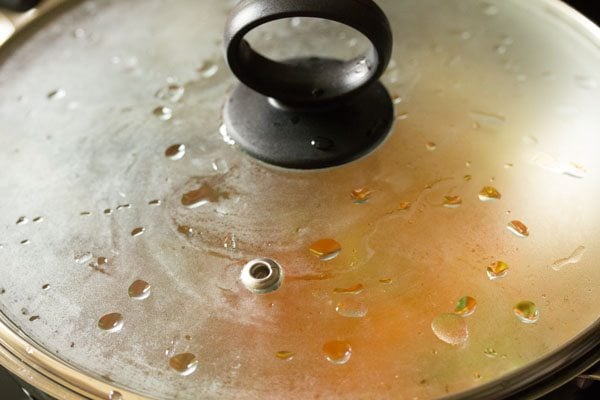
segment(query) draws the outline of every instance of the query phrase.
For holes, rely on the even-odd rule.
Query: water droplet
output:
[[[360,302],[354,299],[350,298],[339,302],[336,306],[336,312],[340,315],[344,317],[351,318],[362,318],[366,316],[368,312],[367,306]]]
[[[193,233],[193,228],[187,225],[181,225],[177,227],[177,230],[178,232],[187,236],[191,236]]]
[[[183,206],[193,209],[210,203],[216,203],[222,199],[229,199],[229,194],[226,192],[222,192],[214,188],[210,184],[204,183],[197,189],[186,193],[181,197],[181,202]]]
[[[42,286],[42,290],[48,290],[50,288],[50,284],[45,284]]]
[[[392,96],[392,101],[394,105],[398,105],[402,103],[403,100],[401,96],[397,95],[393,95],[395,96]]]
[[[106,209],[102,212],[106,215],[112,215],[113,211],[113,210],[109,208],[107,209]]]
[[[507,229],[512,233],[517,236],[523,238],[525,238],[529,236],[529,232],[528,227],[522,222],[517,220],[513,220],[515,221],[512,221],[507,225]]]
[[[432,142],[427,142],[425,146],[428,151],[434,151],[438,148],[437,147],[436,143]]]
[[[133,206],[130,204],[121,204],[123,205],[118,205],[116,208],[117,211],[122,210],[129,209]]]
[[[219,129],[219,132],[221,136],[225,143],[231,145],[235,145],[236,143],[229,135],[227,128],[225,124],[222,124]]]
[[[585,90],[593,90],[598,88],[598,82],[594,79],[592,77],[580,75],[576,75],[578,76],[575,76],[575,81],[578,87]]]
[[[510,169],[514,167],[514,164],[510,163],[506,163],[504,166],[505,169]]]
[[[325,354],[327,360],[333,364],[340,365],[346,364],[350,359],[352,354],[352,350],[349,342],[345,341],[332,341],[324,344],[322,349]]]
[[[492,358],[496,358],[498,355],[497,351],[495,349],[491,348],[486,348],[484,351],[484,353],[487,357]]]
[[[148,282],[141,280],[137,280],[131,284],[128,290],[128,294],[130,298],[138,300],[142,300],[146,299],[150,296],[151,292],[151,286]]]
[[[226,249],[232,250],[236,250],[237,248],[237,240],[235,234],[227,234],[223,241],[223,247]]]
[[[80,212],[80,216],[90,216],[91,214],[91,212],[87,211],[82,211],[84,212]]]
[[[410,209],[412,205],[412,202],[404,201],[406,202],[401,202],[398,207],[398,210],[405,211]]]
[[[551,266],[556,272],[567,266],[579,263],[586,251],[586,247],[580,246],[574,250],[572,254],[569,257],[560,259],[555,261]]]
[[[197,70],[198,73],[204,78],[209,78],[213,77],[217,73],[219,69],[218,65],[211,61],[204,61],[201,65]]]
[[[462,197],[460,196],[445,196],[444,201],[443,203],[444,207],[453,209],[456,208],[460,207],[462,204]]]
[[[467,182],[472,180],[472,175],[465,175],[463,178],[464,181],[468,181]]]
[[[296,28],[300,26],[302,22],[302,19],[298,17],[292,17],[289,22],[291,27]]]
[[[145,228],[141,227],[136,227],[138,228],[134,228],[131,232],[131,236],[133,237],[137,237],[143,235],[145,231]]]
[[[108,258],[106,257],[101,257],[103,256],[99,257],[98,257],[96,261],[96,264],[99,266],[107,265],[109,262]]]
[[[495,52],[500,55],[505,55],[508,50],[508,48],[504,45],[498,45],[494,47]]]
[[[463,345],[468,339],[469,334],[465,319],[460,316],[455,314],[445,313],[434,318],[431,324],[431,328],[434,334],[442,341],[451,345]]]
[[[63,89],[59,89],[61,88],[53,90],[47,94],[48,99],[52,100],[56,100],[63,99],[66,95],[66,91]]]
[[[472,163],[471,161],[466,161],[465,164],[466,167],[469,168],[471,167]]]
[[[383,278],[385,279],[380,279],[379,282],[383,284],[389,284],[393,283],[393,279],[391,278]]]
[[[123,400],[123,397],[121,393],[113,390],[109,394],[109,400]]]
[[[177,84],[172,83],[156,92],[155,97],[160,100],[168,101],[174,103],[179,102],[182,98],[185,92],[185,88]]]
[[[22,245],[26,245],[30,244],[30,240],[26,239],[24,240],[23,240],[19,243]]]
[[[335,288],[332,292],[339,294],[348,294],[357,295],[361,293],[364,289],[364,285],[360,283],[347,288]]]
[[[44,221],[44,217],[40,216],[33,218],[32,221],[34,223],[40,223]]]
[[[293,352],[289,351],[279,351],[276,353],[276,357],[281,360],[285,360],[287,361],[292,360],[295,354]]]
[[[498,7],[494,4],[484,2],[482,3],[481,3],[483,15],[492,16],[498,15],[499,11]]]
[[[372,193],[368,188],[364,187],[365,188],[356,189],[352,190],[351,195],[352,200],[356,203],[358,204],[362,204],[366,203],[369,199],[371,197]]]
[[[407,112],[401,112],[396,115],[396,120],[398,121],[407,120],[409,117],[409,113]]]
[[[121,330],[123,326],[123,316],[119,313],[111,313],[103,316],[99,319],[98,323],[98,327],[102,330],[109,332],[117,332]]]
[[[515,305],[513,310],[515,314],[522,322],[527,323],[536,323],[539,319],[539,311],[534,303],[530,301],[522,301]]]
[[[333,141],[331,139],[323,137],[318,137],[310,141],[311,146],[312,146],[317,149],[323,151],[327,151],[332,149],[335,145]]]
[[[24,216],[20,216],[16,222],[16,225],[23,225],[28,223],[28,218]]]
[[[499,126],[504,124],[506,120],[504,116],[497,114],[488,112],[480,111],[471,111],[470,115],[474,120],[476,122],[481,125],[494,126]]]
[[[229,170],[229,166],[226,160],[221,159],[217,159],[213,161],[211,166],[212,166],[213,171],[218,172],[224,174],[228,172]]]
[[[173,115],[173,113],[172,109],[164,106],[159,106],[153,110],[153,114],[161,120],[163,121],[167,121],[171,119]]]
[[[174,370],[183,376],[187,376],[191,374],[196,370],[198,365],[198,361],[195,355],[191,353],[181,353],[177,354],[170,358],[169,362],[169,366]]]
[[[586,177],[587,173],[587,170],[582,166],[576,163],[571,162],[564,165],[562,173],[565,175],[575,178],[581,179]]]
[[[91,261],[93,257],[92,253],[88,252],[78,255],[75,256],[75,261],[76,263],[81,265],[85,264],[90,261]]]
[[[156,200],[152,200],[148,202],[148,205],[153,206],[160,206],[162,204],[161,200],[155,199]]]
[[[479,193],[479,199],[484,202],[489,202],[498,200],[502,197],[500,192],[495,188],[490,186],[485,186],[487,187],[482,188],[480,192]]]
[[[457,302],[454,313],[464,317],[472,315],[476,311],[477,303],[475,298],[468,296],[464,296]]]
[[[36,315],[32,316],[29,319],[30,322],[33,322],[40,319],[40,316]]]
[[[508,264],[503,261],[497,261],[493,263],[487,268],[487,274],[489,279],[492,280],[498,279],[506,276],[509,268]]]
[[[333,259],[337,257],[341,251],[341,246],[336,240],[327,238],[325,239],[321,239],[315,242],[311,245],[309,249],[311,253],[318,257],[323,261],[328,261]]]
[[[165,154],[165,156],[171,160],[175,160],[173,161],[179,160],[183,158],[186,152],[186,146],[183,144],[174,144],[166,149]]]

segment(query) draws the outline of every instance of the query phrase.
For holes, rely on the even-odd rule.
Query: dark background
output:
[[[599,384],[597,383],[585,390],[581,390],[577,385],[573,383],[550,395],[544,398],[544,400],[581,400],[600,399],[600,393]],[[14,382],[14,381],[5,374],[1,366],[0,369],[0,399],[5,400],[26,400],[27,398]],[[566,0],[565,2],[571,5],[600,25],[600,1],[596,0]]]

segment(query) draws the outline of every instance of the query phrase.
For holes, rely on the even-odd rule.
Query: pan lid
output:
[[[0,360],[14,372],[55,395],[100,399],[199,398],[435,398],[445,396],[503,398],[527,389],[532,397],[561,380],[531,389],[541,377],[560,370],[571,377],[598,359],[600,256],[600,162],[598,158],[600,30],[584,18],[558,1],[378,0],[395,38],[390,61],[379,82],[385,101],[377,110],[393,110],[393,122],[378,125],[381,136],[344,166],[303,170],[276,166],[256,159],[239,141],[238,111],[228,114],[226,105],[239,87],[223,56],[223,30],[237,1],[148,0],[141,3],[107,0],[65,2],[14,36],[0,48],[0,323]],[[277,61],[306,56],[355,61],[378,45],[364,30],[301,15],[259,26],[245,36],[254,49]],[[332,148],[320,132],[306,144],[326,153]],[[263,116],[246,112],[243,106],[244,120],[257,121]],[[348,0],[348,7],[375,3]],[[365,66],[363,83],[372,80]]]

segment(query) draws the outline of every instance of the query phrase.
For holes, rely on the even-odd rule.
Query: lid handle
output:
[[[232,140],[245,151],[259,160],[282,167],[302,169],[315,169],[340,165],[359,158],[374,149],[388,135],[393,119],[393,104],[385,88],[378,81],[387,67],[391,58],[393,38],[389,22],[383,11],[371,0],[243,0],[232,12],[227,22],[224,43],[227,61],[232,71],[242,82],[232,91],[224,108],[224,118],[228,142]],[[363,34],[371,43],[370,49],[362,55],[349,61],[319,57],[295,58],[279,62],[271,60],[255,51],[244,38],[250,31],[268,22],[290,17],[310,17],[331,20],[350,26]]]
[[[392,49],[392,34],[389,22],[382,10],[372,0],[247,0],[241,2],[231,14],[227,23],[225,36],[226,56],[231,70],[245,85],[266,96],[276,99],[285,104],[304,105],[335,100],[351,95],[368,86],[379,79],[390,61]],[[316,59],[292,60],[285,62],[275,62],[256,52],[244,38],[248,32],[268,22],[289,17],[309,17],[327,19],[347,25],[362,33],[373,45],[366,53],[354,59],[345,62],[329,59]]]

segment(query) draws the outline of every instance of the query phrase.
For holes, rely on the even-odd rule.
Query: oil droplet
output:
[[[198,73],[204,78],[210,78],[214,76],[218,72],[219,68],[214,62],[210,61],[204,61],[201,65],[197,70]]]
[[[215,203],[222,199],[228,199],[230,195],[226,192],[222,192],[214,188],[207,183],[203,183],[201,187],[197,189],[184,194],[181,199],[182,205],[186,207],[191,209],[199,207],[205,205],[209,203]]]
[[[467,182],[472,180],[472,175],[465,175],[463,178],[463,180]]]
[[[338,302],[335,309],[338,314],[344,317],[351,318],[362,318],[366,316],[368,312],[368,308],[362,303],[354,299],[348,299]]]
[[[165,156],[169,159],[174,161],[179,160],[183,158],[186,152],[186,146],[183,144],[174,144],[166,149],[165,154]]]
[[[460,299],[457,303],[455,310],[455,314],[459,315],[464,317],[472,315],[475,311],[477,304],[476,299],[469,296],[465,296]]]
[[[281,360],[285,360],[287,361],[292,360],[295,354],[293,352],[289,351],[279,351],[276,353],[276,357]]]
[[[63,89],[59,89],[61,88],[53,90],[47,94],[48,99],[52,100],[56,100],[63,99],[66,95],[66,91]]]
[[[460,316],[455,314],[445,313],[434,318],[431,324],[431,328],[436,337],[446,343],[453,345],[463,345],[468,339],[469,334],[465,319]]]
[[[332,341],[324,344],[322,349],[325,354],[326,359],[333,364],[340,365],[346,364],[350,359],[352,354],[352,350],[349,342],[345,341]]]
[[[222,159],[216,159],[211,164],[213,171],[218,172],[225,174],[229,171],[229,166],[226,160]]]
[[[150,296],[151,292],[151,286],[148,282],[141,280],[137,280],[131,284],[128,290],[129,297],[138,300],[142,300],[146,299]]]
[[[92,260],[93,256],[92,253],[88,252],[75,256],[75,262],[78,264],[82,265]]]
[[[397,121],[406,120],[409,118],[409,113],[407,112],[401,112],[403,113],[399,113],[396,115],[396,119]]]
[[[31,316],[29,319],[30,322],[33,322],[40,319],[40,316],[34,315],[36,316]]]
[[[129,209],[132,207],[131,204],[123,204],[118,206],[117,206],[116,210],[120,210]]]
[[[169,362],[169,366],[174,370],[183,376],[187,376],[191,374],[196,370],[198,365],[198,361],[195,355],[191,353],[181,353],[177,354],[170,358]]]
[[[164,106],[159,106],[153,110],[153,114],[157,117],[162,121],[167,121],[171,119],[173,115],[173,113],[172,109]]]
[[[102,212],[106,215],[112,215],[113,211],[113,210],[109,208],[107,209],[106,209]]]
[[[503,261],[497,261],[493,263],[487,268],[487,274],[489,279],[492,280],[498,279],[506,276],[509,268],[508,264]]]
[[[556,272],[567,266],[579,263],[586,251],[586,247],[580,246],[574,250],[572,254],[569,257],[556,260],[551,266]]]
[[[443,203],[444,207],[453,209],[456,208],[460,207],[462,204],[462,197],[460,196],[445,196],[444,201]]]
[[[515,314],[522,322],[527,323],[536,323],[539,319],[539,311],[534,303],[530,301],[522,301],[515,305],[513,310]]]
[[[311,146],[312,146],[317,149],[323,151],[327,151],[332,149],[335,145],[333,141],[331,139],[323,137],[318,137],[310,141]]]
[[[380,279],[379,282],[383,284],[389,284],[393,283],[393,279],[391,278],[383,278],[385,279]]]
[[[498,200],[502,197],[500,192],[495,188],[490,186],[485,186],[487,187],[482,188],[480,192],[479,193],[479,199],[484,202],[489,202]]]
[[[487,357],[492,358],[496,358],[498,354],[496,350],[492,348],[486,348],[484,351],[484,353]]]
[[[412,202],[411,202],[405,201],[407,202],[401,202],[398,207],[399,210],[404,211],[409,210],[411,208],[412,204]]]
[[[117,332],[121,330],[123,326],[123,316],[119,313],[111,313],[103,316],[99,319],[98,323],[98,327],[102,330],[109,332]]]
[[[117,391],[111,391],[109,394],[109,400],[123,400],[123,397],[121,393]]]
[[[193,228],[187,225],[181,225],[177,227],[177,230],[178,232],[187,236],[191,236],[193,233]]]
[[[26,240],[23,240],[19,243],[22,245],[26,245],[30,244],[30,240],[24,239]]]
[[[160,201],[162,200],[155,199],[157,200],[152,200],[148,202],[148,205],[153,206],[160,206],[162,202]]]
[[[506,163],[504,166],[505,169],[510,169],[514,167],[514,164],[510,163]]]
[[[337,257],[341,251],[341,246],[336,240],[327,238],[316,241],[312,244],[309,249],[311,253],[318,257],[323,261],[328,261],[333,259]]]
[[[434,151],[438,148],[437,147],[436,143],[432,142],[427,142],[425,146],[428,151]]]
[[[20,216],[16,222],[16,225],[23,225],[28,223],[28,218],[24,216]]]
[[[136,227],[138,228],[133,229],[131,233],[132,238],[133,237],[137,237],[143,235],[145,231],[145,228],[141,227]]]
[[[156,92],[155,97],[160,100],[163,100],[175,103],[179,102],[182,98],[185,92],[185,88],[177,84],[172,83]]]
[[[40,216],[33,218],[32,221],[34,223],[40,223],[44,221],[44,217]]]
[[[80,216],[90,216],[91,214],[91,212],[87,211],[82,211],[84,212],[80,212]]]
[[[529,236],[529,232],[528,227],[522,222],[517,220],[513,220],[515,221],[511,221],[507,226],[507,229],[512,233],[517,236],[521,238],[525,238]]]
[[[360,283],[347,288],[335,288],[332,292],[339,294],[349,294],[356,295],[361,293],[364,289],[364,285]]]
[[[372,194],[372,191],[365,187],[364,188],[356,189],[351,191],[351,197],[354,202],[358,204],[363,204],[367,202],[370,198]]]

